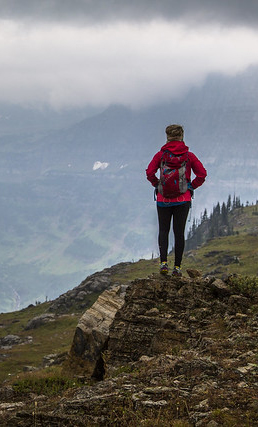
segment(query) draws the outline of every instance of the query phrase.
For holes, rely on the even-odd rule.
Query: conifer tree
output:
[[[230,211],[232,207],[231,200],[231,195],[228,196],[227,204],[227,208],[228,212]]]
[[[215,216],[219,216],[221,211],[220,205],[219,201],[214,209],[214,212]]]
[[[207,209],[205,207],[204,213],[200,215],[200,220],[198,221],[195,217],[193,220],[192,226],[190,227],[186,244],[187,249],[195,248],[199,245],[215,237],[222,236],[230,235],[234,234],[233,227],[231,219],[233,213],[236,209],[236,213],[240,214],[243,207],[241,204],[240,197],[236,197],[234,193],[233,203],[231,195],[228,196],[227,203],[223,202],[221,206],[219,202],[214,206],[212,211],[208,217]]]
[[[221,215],[222,225],[228,226],[228,210],[224,202],[223,202],[221,210]]]
[[[236,198],[234,193],[233,204],[232,208],[233,207],[234,210],[236,207]]]
[[[205,208],[202,219],[202,221],[206,221],[208,218],[207,209]]]

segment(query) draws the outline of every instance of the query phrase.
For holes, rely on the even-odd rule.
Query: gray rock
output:
[[[6,347],[10,347],[14,345],[20,344],[22,341],[22,340],[19,336],[15,335],[8,335],[0,339],[0,346],[6,348]]]
[[[54,314],[48,313],[46,313],[39,316],[35,317],[29,321],[25,328],[25,330],[28,330],[35,329],[51,321],[55,321],[56,317]]]
[[[44,368],[55,365],[60,365],[67,359],[68,355],[67,351],[63,353],[56,354],[58,353],[56,353],[47,355],[43,357],[42,364]]]
[[[37,370],[39,369],[33,366],[27,365],[29,366],[24,366],[23,368],[23,372],[32,372]]]
[[[75,294],[75,299],[78,301],[82,301],[86,298],[87,294],[85,291],[80,291],[76,296]]]
[[[224,255],[220,257],[218,261],[219,264],[226,265],[235,264],[239,264],[240,262],[239,258],[236,256],[226,255]]]

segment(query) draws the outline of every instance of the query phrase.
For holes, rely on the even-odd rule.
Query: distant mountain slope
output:
[[[197,267],[207,274],[214,274],[218,275],[238,273],[258,276],[258,245],[257,241],[258,231],[258,204],[244,207],[241,205],[230,210],[225,218],[224,212],[218,213],[218,204],[213,211],[209,219],[203,218],[200,224],[194,231],[190,233],[191,237],[186,243],[186,264],[191,267]],[[223,215],[224,217],[224,225],[223,222]]]
[[[27,133],[29,135],[40,132],[43,133],[55,129],[62,129],[70,126],[76,122],[99,113],[103,109],[91,107],[65,109],[61,111],[53,110],[48,107],[37,109],[27,106],[22,106],[5,103],[0,103],[0,136],[11,135],[18,135]]]
[[[0,201],[1,205],[0,224],[0,250],[2,275],[0,279],[0,311],[6,311],[21,307],[37,299],[54,298],[91,273],[118,262],[147,257],[157,253],[156,230],[157,221],[152,189],[145,177],[145,169],[154,154],[165,141],[164,129],[169,122],[181,122],[185,127],[185,139],[191,150],[200,157],[208,171],[207,182],[197,191],[193,206],[193,216],[197,215],[206,208],[210,209],[217,200],[225,200],[229,192],[236,192],[244,200],[255,201],[257,197],[258,73],[258,69],[254,67],[234,77],[210,76],[204,86],[192,90],[182,98],[165,105],[161,103],[151,107],[135,111],[119,106],[112,106],[100,114],[80,120],[76,124],[57,130],[42,133],[42,127],[24,133],[10,130],[0,137]],[[93,170],[96,161],[108,166]]]
[[[239,230],[241,230],[241,225],[245,225],[245,231],[255,235],[258,233],[258,199],[255,204],[247,202],[245,208],[239,197],[229,195],[227,202],[217,203],[213,208],[212,212],[208,215],[206,209],[202,213],[199,219],[193,219],[192,225],[189,229],[186,244],[186,249],[193,249],[215,237],[230,236],[235,234],[239,234]]]

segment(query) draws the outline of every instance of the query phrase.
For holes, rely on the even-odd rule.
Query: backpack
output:
[[[186,166],[188,159],[188,152],[178,155],[173,154],[170,150],[165,150],[162,155],[160,167],[160,181],[158,187],[158,192],[166,198],[175,198],[186,192],[188,188],[188,182],[186,176]]]

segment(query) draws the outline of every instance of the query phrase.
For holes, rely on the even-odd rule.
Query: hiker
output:
[[[190,152],[183,140],[184,136],[184,128],[180,125],[174,124],[166,127],[167,143],[161,147],[160,151],[156,153],[146,169],[147,178],[155,188],[155,192],[157,203],[157,208],[159,228],[158,242],[160,253],[160,274],[168,274],[168,269],[167,256],[169,240],[169,234],[172,216],[173,218],[173,225],[175,254],[174,267],[172,273],[175,276],[182,276],[181,268],[181,264],[185,243],[184,231],[189,210],[191,206],[191,200],[194,190],[204,183],[207,173],[201,162],[194,154]],[[191,169],[194,173],[195,177],[191,182]],[[156,173],[160,168],[160,179],[157,178]]]

